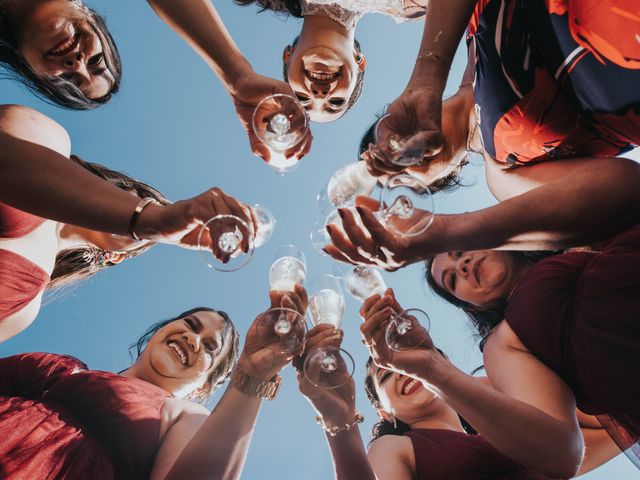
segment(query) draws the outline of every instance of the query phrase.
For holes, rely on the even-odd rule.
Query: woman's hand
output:
[[[378,143],[369,148],[369,160],[365,159],[372,175],[378,176],[382,174],[396,173],[403,170],[392,162],[404,156],[429,158],[438,154],[442,149],[443,142],[441,129],[442,102],[440,89],[422,85],[414,86],[410,84],[400,96],[391,103],[387,111],[388,116],[382,120],[378,128]],[[400,142],[399,150],[394,150],[389,142],[394,140]]]
[[[265,380],[269,380],[287,365],[298,352],[288,353],[281,353],[269,347],[270,339],[265,337],[265,331],[259,328],[260,321],[264,313],[256,318],[247,333],[244,347],[238,362],[240,368],[253,376]],[[270,291],[270,309],[282,307],[298,312],[304,318],[308,303],[307,293],[301,285],[296,284],[294,292],[276,291]]]
[[[393,317],[403,311],[396,299],[392,289],[387,289],[384,296],[374,295],[365,300],[360,310],[360,315],[364,321],[360,328],[364,341],[376,365],[416,378],[423,379],[428,376],[428,371],[432,355],[439,355],[426,329],[413,318],[409,317],[412,321],[413,327],[406,335],[412,335],[418,337],[414,344],[419,345],[414,348],[400,352],[392,350],[387,344],[386,337],[386,330]]]
[[[249,228],[232,221],[227,225],[233,228],[238,227],[243,237],[240,247],[243,252],[247,252],[252,231],[256,231],[257,226],[252,209],[216,187],[209,190],[191,199],[179,201],[169,205],[149,205],[142,212],[135,227],[136,234],[140,237],[154,242],[174,244],[184,248],[195,249],[199,247],[198,240],[206,222],[217,215],[233,215],[239,217]],[[219,222],[214,228],[208,229],[208,233],[203,233],[200,242],[200,248],[211,249],[215,257],[225,263],[229,260],[230,255],[220,250],[217,240],[225,226],[223,222]]]
[[[348,424],[352,422],[355,416],[355,387],[354,380],[350,375],[346,364],[340,355],[336,354],[339,361],[337,370],[330,375],[344,375],[348,380],[338,388],[332,389],[319,388],[310,383],[303,372],[304,363],[308,354],[318,347],[334,347],[339,348],[343,338],[342,330],[336,330],[332,325],[320,324],[308,332],[304,353],[294,359],[292,363],[298,372],[297,377],[300,391],[329,426]]]
[[[333,242],[325,247],[324,251],[337,260],[348,263],[363,265],[372,265],[389,271],[393,271],[412,263],[425,259],[434,248],[430,244],[441,236],[437,231],[435,220],[425,233],[414,236],[405,237],[394,234],[385,228],[380,222],[374,212],[379,210],[379,202],[368,197],[358,196],[356,200],[356,209],[359,215],[360,223],[356,219],[354,213],[348,209],[339,209],[342,221],[342,229],[335,225],[331,224],[326,227]],[[421,211],[412,216],[409,228],[419,226],[422,221],[429,221],[428,212],[421,213]],[[365,227],[364,231],[359,223]]]
[[[285,94],[296,98],[293,92],[287,83],[254,73],[240,77],[234,86],[233,100],[238,116],[248,135],[253,154],[260,157],[269,162],[271,155],[268,146],[262,143],[253,130],[252,121],[256,106],[265,98],[274,94]],[[307,127],[305,135],[298,144],[292,147],[284,153],[287,158],[295,155],[299,160],[308,153],[311,147],[312,136],[310,131]],[[301,124],[305,119],[297,112],[293,112],[292,125]]]

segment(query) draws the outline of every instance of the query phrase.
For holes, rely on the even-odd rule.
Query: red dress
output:
[[[23,308],[29,303],[45,288],[49,281],[49,275],[41,268],[25,258],[15,253],[0,248],[0,321]],[[0,203],[0,239],[8,239],[17,238],[27,235],[43,223],[45,219],[34,216]]]
[[[637,0],[479,0],[469,26],[468,40],[476,46],[476,72],[474,93],[480,120],[480,126],[486,151],[500,161],[513,165],[570,157],[586,156],[607,157],[618,156],[640,144],[640,4]]]
[[[85,365],[74,357],[42,353],[30,353],[0,359],[0,478],[8,480],[45,480],[49,479],[90,480],[130,479],[139,480],[148,478],[158,449],[162,410],[167,393],[150,383],[107,372],[87,370]]]
[[[640,376],[638,368],[638,356],[640,352],[640,225],[596,246],[598,252],[571,252],[547,258],[535,264],[520,281],[509,300],[505,315],[505,319],[529,351],[561,377],[574,392],[578,407],[585,413],[611,419],[608,430],[621,447],[625,448],[640,438]]]
[[[501,453],[479,435],[468,435],[464,433],[446,430],[434,429],[417,429],[403,434],[410,437],[414,449],[416,465],[415,480],[550,480],[543,474],[528,470]]]

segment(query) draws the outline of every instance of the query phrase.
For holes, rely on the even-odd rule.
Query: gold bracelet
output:
[[[448,66],[448,62],[445,61],[443,57],[436,53],[432,51],[424,51],[426,52],[419,53],[416,58],[416,63],[420,60],[432,60],[445,66]]]
[[[128,229],[129,237],[136,241],[140,241],[140,239],[135,232],[135,228],[138,220],[142,212],[149,204],[153,203],[157,204],[157,201],[151,197],[147,197],[140,200],[137,205],[134,211],[130,220]]]
[[[265,398],[272,401],[276,396],[280,387],[282,380],[280,376],[276,375],[268,382],[252,376],[238,367],[236,367],[231,377],[231,384],[236,388],[247,395],[255,397]]]
[[[347,423],[342,426],[335,425],[330,427],[326,424],[322,416],[316,416],[316,421],[321,427],[329,436],[333,437],[337,436],[341,432],[348,431],[364,421],[364,416],[360,412],[356,410],[355,415],[354,421],[351,423]]]

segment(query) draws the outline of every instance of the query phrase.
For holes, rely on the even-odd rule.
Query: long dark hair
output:
[[[370,444],[375,440],[385,435],[394,435],[401,436],[405,433],[411,430],[409,425],[396,418],[395,422],[391,422],[385,419],[380,419],[372,428]],[[374,376],[371,372],[371,367],[373,363],[372,357],[369,357],[366,363],[365,387],[365,391],[370,402],[375,409],[383,409],[380,399],[375,387]],[[462,426],[467,434],[477,434],[474,428],[462,417],[458,416]],[[446,359],[447,357],[442,350],[438,349],[438,350]]]
[[[97,255],[104,255],[105,252],[94,247],[80,247],[62,250],[57,254],[53,271],[47,286],[49,290],[64,286],[88,278],[102,269],[116,265],[107,261],[102,265],[95,261]],[[163,194],[153,187],[143,182],[134,179],[122,173],[115,171],[96,163],[87,162],[72,154],[70,159],[95,175],[113,184],[121,189],[135,193],[140,199],[150,197],[162,204],[170,203]],[[134,257],[143,253],[154,245],[153,243],[146,243],[134,249],[127,251],[127,258]]]
[[[493,330],[504,318],[505,311],[507,306],[507,299],[502,299],[488,307],[479,307],[459,299],[455,296],[437,284],[431,272],[432,267],[435,257],[428,258],[424,263],[425,269],[424,275],[426,282],[434,293],[448,302],[462,310],[467,316],[471,322],[479,339],[479,345],[481,352],[489,336]],[[562,253],[559,249],[551,251],[512,251],[506,252],[512,255],[528,264],[532,265],[545,258]]]
[[[208,388],[201,390],[199,389],[189,397],[189,399],[203,403],[227,380],[238,358],[239,346],[239,334],[233,322],[227,313],[207,307],[196,307],[181,313],[175,317],[152,324],[138,340],[129,347],[130,355],[134,363],[137,360],[148,343],[158,330],[173,322],[202,311],[216,313],[225,320],[225,328],[222,337],[222,347],[229,343],[229,347],[225,356],[213,370],[208,375],[207,382]],[[130,351],[135,350],[135,358]]]
[[[457,168],[446,176],[435,181],[428,185],[430,193],[434,193],[439,191],[446,192],[451,192],[462,186],[466,186],[461,182],[460,173],[462,168],[469,163],[467,159],[463,159]],[[374,130],[377,122],[384,114],[376,114],[375,120],[365,132],[361,139],[358,150],[358,160],[362,160],[361,155],[369,150],[369,144],[375,143],[375,139]],[[446,144],[442,147],[446,149]]]
[[[237,5],[244,6],[255,4],[261,8],[261,12],[267,10],[292,16],[299,18],[302,18],[302,10],[299,0],[234,0]]]
[[[70,81],[59,77],[50,77],[37,74],[26,61],[19,51],[15,34],[12,30],[8,16],[0,4],[0,63],[6,68],[8,77],[20,82],[36,95],[49,103],[65,108],[75,110],[89,110],[100,106],[108,102],[119,89],[122,73],[122,66],[119,52],[103,18],[92,9],[75,0],[70,0],[79,5],[86,20],[99,38],[102,45],[105,60],[107,67],[114,79],[110,92],[101,98],[91,99],[85,96],[83,92]]]

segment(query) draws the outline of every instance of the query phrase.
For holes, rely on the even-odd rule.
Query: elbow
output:
[[[584,456],[584,443],[581,438],[564,443],[564,448],[557,449],[552,457],[549,457],[543,468],[539,468],[540,472],[554,479],[565,479],[575,477],[579,472]]]

